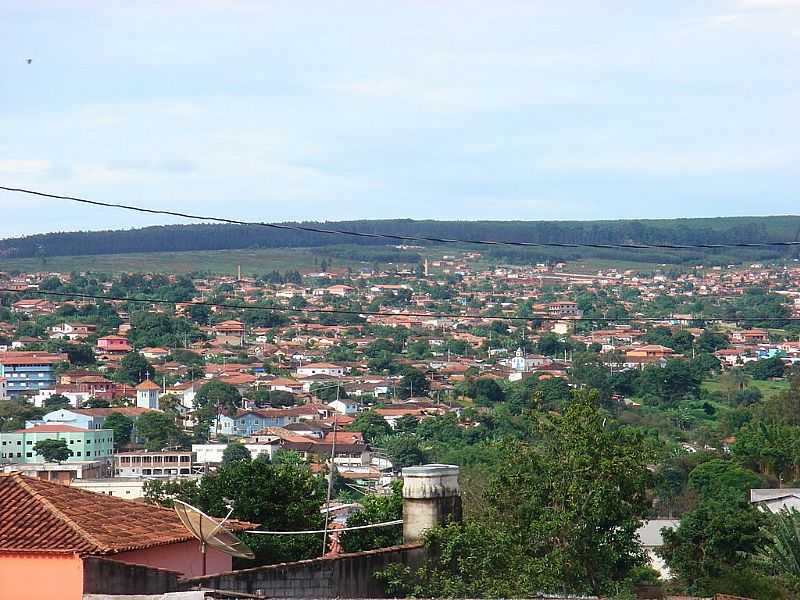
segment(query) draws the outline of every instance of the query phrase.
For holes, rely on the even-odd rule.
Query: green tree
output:
[[[367,495],[359,501],[363,508],[351,516],[347,521],[347,527],[354,527],[398,520],[403,518],[402,480],[396,480],[392,486],[392,492],[389,496]],[[344,532],[341,538],[342,546],[345,552],[357,552],[403,544],[402,525]]]
[[[53,394],[44,400],[43,406],[48,410],[52,411],[64,408],[71,408],[71,403],[69,399],[61,394]]]
[[[398,469],[420,464],[423,462],[424,454],[416,437],[410,434],[397,434],[397,435],[386,437],[379,440],[380,447],[385,450],[391,461],[394,468]]]
[[[755,380],[766,380],[772,378],[780,378],[784,376],[786,368],[781,356],[775,356],[770,358],[747,363],[744,368]]]
[[[793,583],[795,588],[800,581],[800,513],[793,507],[789,509],[784,509],[778,514],[773,516],[770,523],[764,530],[766,540],[757,553],[756,559],[764,571],[771,575],[784,577]]]
[[[145,413],[138,417],[136,424],[137,434],[145,440],[145,446],[147,450],[157,451],[167,447],[186,445],[187,441],[184,435],[176,425],[174,419],[165,413],[152,411]]]
[[[134,426],[134,421],[127,416],[117,412],[112,412],[104,421],[103,428],[113,430],[114,445],[116,450],[126,445],[130,442]]]
[[[44,458],[45,462],[53,462],[60,463],[67,460],[73,455],[73,451],[67,446],[66,440],[60,439],[44,439],[36,442],[33,448],[34,452]]]
[[[698,350],[707,353],[712,353],[720,349],[728,347],[729,343],[727,336],[724,334],[706,329],[698,336],[696,344]]]
[[[391,434],[392,430],[386,420],[372,410],[361,412],[358,416],[347,428],[351,431],[361,432],[365,441],[371,443],[378,439]]]
[[[799,466],[797,458],[798,448],[800,448],[800,427],[760,421],[746,423],[736,434],[736,440],[731,449],[734,457],[740,462],[757,470],[762,473],[785,477],[791,472],[796,478]]]
[[[615,589],[644,558],[635,533],[649,507],[646,494],[651,454],[641,434],[629,428],[615,426],[597,405],[596,394],[580,393],[561,417],[539,422],[542,445],[534,446],[518,441],[503,441],[500,451],[504,458],[495,465],[484,495],[484,511],[478,518],[432,530],[426,540],[429,552],[428,564],[413,572],[391,573],[394,582],[404,584],[405,592],[428,597],[532,597],[543,592],[604,593]]]
[[[702,497],[727,495],[731,492],[746,496],[751,488],[756,488],[760,486],[762,480],[754,473],[729,460],[715,459],[698,465],[689,473],[688,486]]]
[[[242,401],[241,395],[237,388],[227,383],[216,380],[212,380],[202,386],[198,391],[195,397],[195,404],[199,412],[207,416],[215,417],[219,411],[229,416],[235,415],[236,411],[241,407]]]
[[[62,342],[57,344],[53,351],[66,353],[70,364],[77,366],[84,366],[96,364],[96,358],[92,347],[87,344],[75,344]]]
[[[121,383],[126,383],[135,385],[140,383],[146,379],[151,379],[155,377],[155,370],[145,357],[136,352],[130,352],[119,362],[119,368],[115,371],[114,376],[115,380]]]
[[[49,411],[43,408],[37,408],[25,402],[17,400],[0,400],[0,431],[13,431],[19,429],[24,428],[26,420],[32,420],[41,419],[44,414]]]
[[[505,399],[505,393],[496,380],[487,378],[480,378],[482,379],[473,380],[468,383],[464,390],[467,395],[475,400],[478,405],[489,406],[501,402]]]
[[[83,404],[83,408],[107,408],[111,406],[110,401],[101,398],[91,397]]]
[[[658,551],[674,574],[686,585],[689,592],[695,594],[712,594],[720,590],[715,583],[730,575],[733,571],[747,569],[753,554],[765,541],[763,527],[768,517],[752,506],[738,491],[705,498],[691,511],[683,515],[678,527],[674,530],[662,529],[664,544]],[[736,593],[741,590],[724,589],[729,593]]]
[[[602,402],[607,402],[610,398],[611,394],[610,375],[610,369],[605,366],[600,356],[592,352],[579,352],[574,355],[572,365],[569,371],[570,376],[573,382],[581,386],[587,387],[598,391]]]
[[[173,486],[169,489],[151,490],[151,501],[173,494],[175,498],[191,503],[210,515],[221,516],[227,515],[229,502],[233,508],[232,518],[259,524],[262,529],[276,531],[295,531],[320,529],[323,524],[320,508],[325,499],[324,479],[312,474],[307,466],[299,461],[277,461],[253,460],[235,462],[220,466],[216,473],[206,475],[192,485]],[[315,535],[275,536],[241,534],[242,539],[252,548],[260,564],[279,563],[317,557],[320,551],[321,539]]]
[[[225,465],[235,462],[242,461],[250,461],[252,457],[250,451],[242,444],[238,442],[229,442],[223,453],[222,460],[222,464]]]
[[[430,388],[430,384],[424,374],[420,371],[412,367],[406,367],[403,371],[403,376],[398,387],[398,395],[403,398],[426,396]]]
[[[397,434],[415,434],[418,424],[417,418],[411,415],[404,415],[395,420],[394,427],[394,432]]]

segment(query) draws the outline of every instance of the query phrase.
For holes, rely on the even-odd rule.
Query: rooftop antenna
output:
[[[225,518],[219,521],[207,515],[197,508],[175,498],[174,503],[174,509],[182,523],[191,534],[200,541],[200,549],[202,556],[202,575],[206,575],[206,566],[207,550],[209,546],[231,556],[239,558],[254,559],[255,555],[250,548],[224,527],[224,523],[229,519],[233,511],[232,504],[228,501],[229,511]]]

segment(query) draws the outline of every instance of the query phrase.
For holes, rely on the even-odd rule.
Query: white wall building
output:
[[[298,367],[296,374],[299,377],[309,377],[315,375],[328,375],[336,377],[342,377],[345,373],[345,367],[331,363],[317,362],[319,363],[312,363]]]
[[[672,579],[672,575],[664,560],[656,554],[656,550],[663,545],[662,529],[674,529],[679,525],[680,521],[676,519],[654,519],[645,521],[641,527],[636,532],[640,542],[647,555],[650,567],[657,571],[664,580]]]
[[[117,478],[97,479],[74,479],[71,484],[74,487],[106,495],[118,497],[131,500],[135,499],[144,498],[144,493],[145,479],[116,477]]]
[[[160,387],[156,384],[148,379],[139,384],[136,388],[137,398],[137,407],[156,410],[159,408],[159,403]]]
[[[793,508],[800,511],[800,489],[796,488],[785,488],[781,489],[750,489],[750,502],[763,510],[778,514],[783,509],[790,510]]]
[[[192,451],[195,456],[195,464],[222,464],[223,454],[229,444],[192,444]],[[271,460],[275,452],[280,448],[275,444],[245,444],[245,446],[250,452],[252,460],[264,455]]]
[[[360,405],[358,402],[351,399],[340,399],[327,403],[328,406],[335,410],[340,414],[348,416],[354,415],[359,412]]]
[[[550,364],[553,362],[550,358],[540,355],[526,355],[520,347],[511,360],[511,368],[516,371],[521,372],[530,372],[534,370],[538,367]]]

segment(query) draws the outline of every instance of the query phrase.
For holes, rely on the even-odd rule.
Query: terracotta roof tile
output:
[[[36,478],[29,478],[18,474],[0,475],[0,549],[29,550],[70,550],[83,554],[112,554],[189,540],[193,537],[181,524],[176,514],[171,510],[91,492]],[[228,521],[226,527],[233,531],[253,528],[253,524]]]
[[[45,424],[41,425],[37,425],[26,429],[19,429],[14,432],[16,433],[59,433],[82,432],[87,432],[91,430],[83,428],[60,424]]]

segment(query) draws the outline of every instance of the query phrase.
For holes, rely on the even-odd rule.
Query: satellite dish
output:
[[[232,513],[233,509],[229,510],[228,514],[221,522],[207,515],[197,508],[175,498],[174,505],[175,511],[182,523],[193,536],[199,540],[203,561],[203,575],[206,575],[206,557],[207,547],[210,546],[228,555],[239,558],[254,559],[255,556],[251,549],[223,526]]]

